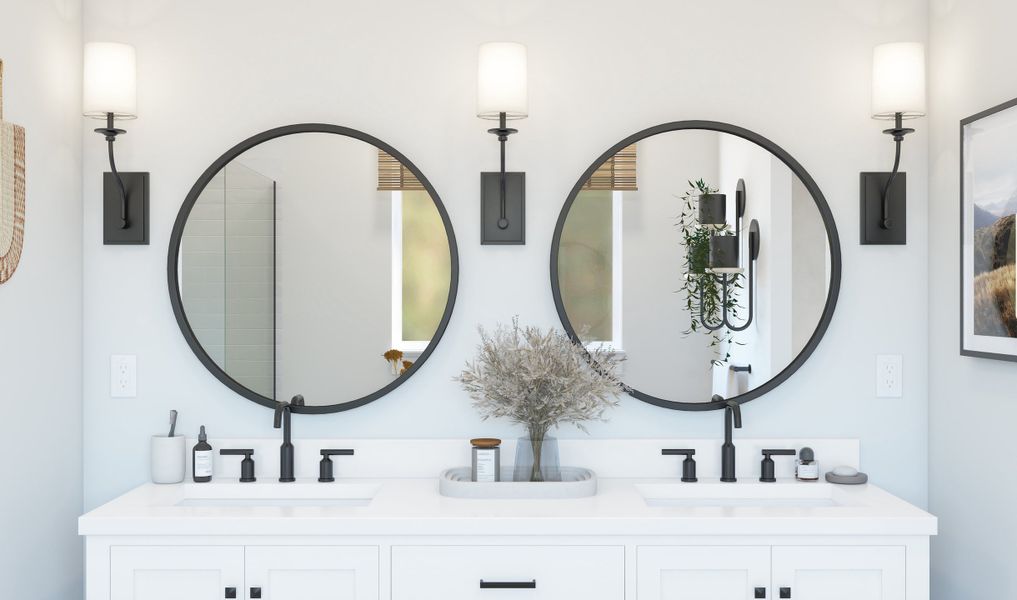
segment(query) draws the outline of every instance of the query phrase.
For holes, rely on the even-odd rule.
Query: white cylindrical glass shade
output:
[[[478,73],[478,117],[486,119],[498,119],[500,114],[504,112],[508,119],[522,119],[528,115],[527,71],[527,48],[522,44],[510,42],[489,42],[481,45],[479,50]]]
[[[105,118],[108,113],[113,113],[117,119],[129,119],[137,117],[136,94],[136,56],[134,47],[126,44],[116,43],[97,42],[85,44],[84,51],[83,92],[83,114],[88,117]]]
[[[893,119],[896,113],[902,113],[904,118],[916,118],[926,115],[926,89],[925,48],[922,43],[903,42],[884,44],[876,47],[873,54],[872,109],[873,119]]]

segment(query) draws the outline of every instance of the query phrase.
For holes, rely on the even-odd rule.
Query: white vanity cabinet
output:
[[[226,589],[232,589],[236,598],[241,598],[244,582],[244,548],[239,546],[112,546],[109,550],[109,600],[221,600],[227,597]]]
[[[645,600],[738,600],[762,598],[805,600],[905,600],[906,546],[680,546],[676,547],[639,547],[638,552],[638,599]]]
[[[896,598],[905,598],[906,564],[906,549],[902,546],[815,547],[805,546],[790,546],[786,547],[774,547],[772,551],[772,584],[776,598],[781,598],[780,589],[787,590],[787,597],[797,600],[886,600]]]
[[[527,600],[561,600],[571,598],[587,600],[618,600],[625,597],[625,546],[472,546],[397,546],[392,548],[392,600],[496,600],[509,594]]]
[[[834,537],[729,536],[730,540],[667,536],[478,536],[381,536],[363,537],[325,536],[318,538],[281,536],[221,537],[196,536],[90,539],[87,600],[500,600],[504,599],[537,600],[746,600],[750,599],[837,600],[928,600],[928,538],[915,537]]]
[[[462,464],[462,440],[298,440],[300,456],[316,458],[318,448],[356,448],[356,461],[345,462],[341,478],[329,484],[317,482],[318,460],[299,463],[296,482],[280,483],[267,474],[254,483],[239,483],[239,461],[217,466],[219,481],[170,485],[144,484],[79,518],[79,533],[86,538],[86,600],[757,600],[782,600],[781,589],[793,600],[929,600],[929,545],[938,528],[935,517],[874,485],[838,486],[825,482],[801,483],[787,477],[766,485],[758,482],[758,449],[810,446],[832,461],[857,466],[857,443],[832,440],[742,440],[739,444],[743,471],[734,485],[703,477],[694,485],[661,475],[679,468],[660,448],[696,448],[690,440],[604,440],[568,450],[586,458],[599,475],[596,496],[582,498],[477,500],[442,496],[435,474],[441,465]],[[274,456],[278,440],[244,440],[220,443],[219,447],[254,448],[258,456]],[[702,473],[719,472],[719,452],[699,452]],[[639,477],[617,477],[636,467]],[[377,471],[385,478],[360,477]]]
[[[642,600],[742,600],[755,597],[755,588],[762,588],[768,594],[771,579],[770,566],[770,548],[766,546],[706,546],[651,546],[637,548],[637,579],[638,597]]]
[[[109,578],[109,600],[379,600],[378,547],[308,546],[142,546],[125,545],[110,547]]]
[[[311,547],[277,546],[248,546],[245,550],[245,584],[247,595],[244,600],[252,600],[253,590],[260,590],[263,600],[378,600],[379,596],[379,548],[373,547],[315,546]]]

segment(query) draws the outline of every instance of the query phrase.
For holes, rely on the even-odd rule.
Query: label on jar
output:
[[[213,452],[208,450],[202,450],[200,451],[194,451],[194,460],[193,471],[194,477],[211,477],[213,473]]]
[[[814,461],[810,463],[799,463],[797,466],[796,475],[799,480],[806,480],[810,481],[819,479],[819,467],[818,462]]]
[[[479,482],[494,482],[498,481],[497,465],[497,449],[474,449],[475,459],[474,481]]]

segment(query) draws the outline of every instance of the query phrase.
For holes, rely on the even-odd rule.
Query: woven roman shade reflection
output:
[[[633,144],[621,150],[612,157],[600,165],[582,189],[590,190],[637,191],[637,167],[636,144]]]
[[[378,154],[378,191],[391,191],[424,190],[423,186],[408,168],[395,158],[379,149]]]

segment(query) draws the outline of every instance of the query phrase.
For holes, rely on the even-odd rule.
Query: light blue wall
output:
[[[745,437],[860,437],[863,465],[876,483],[920,505],[926,504],[927,390],[926,130],[909,137],[903,164],[909,175],[909,245],[901,247],[861,247],[857,244],[858,172],[885,168],[892,162],[892,146],[869,117],[871,48],[880,42],[927,37],[926,0],[788,0],[781,2],[710,2],[638,0],[620,8],[616,1],[456,0],[342,3],[308,0],[283,6],[273,0],[134,0],[127,11],[120,0],[88,0],[85,18],[85,38],[120,39],[138,46],[140,114],[119,149],[124,168],[152,170],[152,222],[150,247],[104,248],[99,245],[99,178],[105,154],[98,143],[85,147],[84,453],[86,506],[95,506],[147,480],[147,436],[164,430],[169,409],[179,409],[181,430],[191,435],[204,423],[213,436],[275,436],[269,411],[235,396],[202,369],[182,338],[170,310],[165,277],[166,249],[175,212],[195,179],[224,149],[258,131],[288,123],[323,120],[362,129],[398,147],[429,176],[448,208],[460,242],[462,286],[447,336],[424,368],[408,383],[381,401],[349,413],[293,419],[296,435],[372,437],[516,436],[520,430],[504,423],[482,423],[452,379],[475,350],[477,323],[507,322],[517,313],[523,322],[547,326],[557,324],[548,281],[549,243],[560,206],[578,176],[601,152],[635,130],[675,119],[715,119],[748,127],[774,140],[800,160],[826,193],[844,238],[843,298],[826,339],[808,365],[774,393],[745,407]],[[527,171],[527,246],[480,246],[477,172],[497,168],[497,146],[474,111],[477,44],[494,39],[513,39],[529,44],[531,113],[509,145],[509,169]],[[608,423],[590,427],[597,437],[716,436],[722,434],[720,413],[674,413],[626,398]],[[138,354],[138,399],[109,399],[108,360],[113,353]],[[874,398],[874,359],[880,352],[904,355],[904,398]],[[199,123],[200,134],[180,133],[187,123]]]
[[[1012,509],[1017,493],[1017,479],[1012,470],[1014,430],[1017,419],[1017,364],[959,356],[959,306],[959,120],[1017,97],[1017,71],[1014,66],[1013,24],[1017,21],[1017,5],[1007,0],[966,0],[959,2],[933,0],[931,16],[931,151],[930,238],[939,241],[930,245],[929,331],[930,359],[930,507],[940,518],[940,534],[933,542],[933,596],[936,600],[1017,598],[1017,513]]]
[[[0,10],[0,59],[4,60],[3,119],[26,128],[26,213],[24,247],[18,270],[0,289],[0,442],[4,450],[3,473],[0,483],[0,599],[64,600],[81,596],[83,544],[77,535],[76,520],[82,507],[81,297],[82,293],[81,124],[81,40],[80,1],[69,0],[57,2],[1,2]]]

